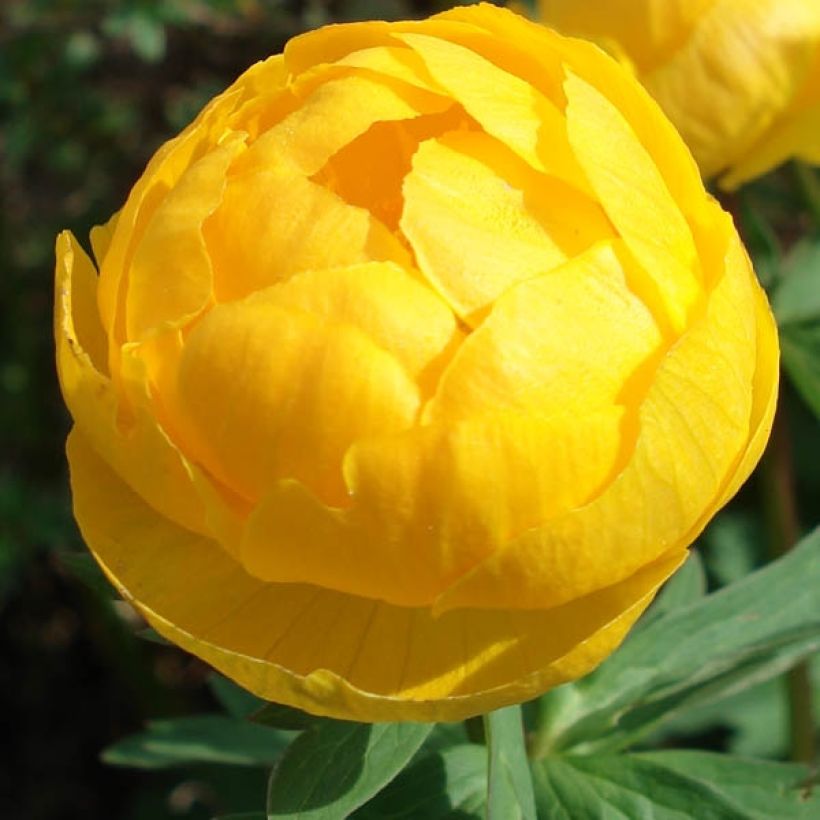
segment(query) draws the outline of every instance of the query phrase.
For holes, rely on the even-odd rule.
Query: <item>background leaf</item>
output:
[[[249,718],[255,723],[262,725],[289,730],[303,730],[319,722],[322,718],[311,715],[296,708],[274,703],[266,703],[252,713]]]
[[[820,417],[820,321],[811,323],[791,324],[781,328],[781,350],[783,363],[793,383],[803,398],[819,419]]]
[[[614,750],[635,742],[657,724],[689,709],[724,697],[778,674],[820,647],[820,610],[817,606],[817,590],[820,585],[820,529],[780,559],[727,588],[660,617],[633,635],[617,653],[587,678],[544,695],[542,727],[539,737],[539,755],[555,749]]]
[[[380,794],[351,816],[356,820],[455,820],[479,820],[484,817],[487,786],[487,749],[479,744],[462,744],[423,756],[403,771]]]
[[[222,675],[214,672],[208,677],[208,685],[215,698],[230,716],[239,719],[244,719],[264,707],[265,702]],[[276,727],[280,728],[290,728],[288,727]]]
[[[268,794],[268,817],[295,820],[335,820],[348,816],[375,795],[401,771],[422,744],[432,729],[432,724],[406,723],[384,724],[366,724],[325,720],[312,726],[294,741],[272,774]]]
[[[668,820],[787,820],[814,817],[820,803],[804,791],[809,768],[803,766],[756,761],[703,752],[666,751],[642,754],[548,758],[534,764],[534,781],[539,820],[574,820],[578,818],[602,818]]]
[[[127,737],[107,748],[102,755],[104,761],[112,765],[142,768],[164,768],[202,762],[252,766],[269,766],[277,760],[293,738],[293,734],[236,720],[220,715],[200,715],[149,722],[147,731]]]
[[[782,280],[773,293],[772,304],[780,329],[783,364],[796,387],[816,415],[820,418],[820,234],[798,242],[785,264]]]

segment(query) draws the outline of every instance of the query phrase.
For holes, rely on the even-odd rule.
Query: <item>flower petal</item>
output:
[[[445,303],[409,272],[390,262],[371,262],[363,264],[322,270],[309,270],[295,275],[287,281],[254,294],[254,303],[275,305],[281,308],[310,312],[330,322],[351,325],[366,333],[377,345],[393,355],[414,379],[433,384],[453,348],[463,337],[453,314]]]
[[[570,72],[564,86],[568,97],[567,122],[570,141],[598,196],[605,211],[642,267],[652,276],[672,327],[679,333],[687,324],[689,315],[701,294],[698,278],[698,257],[691,230],[656,166],[621,113],[593,86]]]
[[[303,481],[330,503],[343,503],[348,496],[341,472],[343,453],[358,438],[402,430],[412,424],[420,404],[418,389],[397,360],[356,327],[292,308],[285,308],[250,297],[246,300],[217,306],[189,334],[182,354],[175,394],[166,397],[186,450],[221,482],[248,500],[256,500],[277,480],[292,477]]]
[[[148,400],[136,406],[127,426],[121,426],[121,404],[112,384],[101,367],[105,351],[99,319],[95,312],[97,276],[90,260],[70,233],[64,232],[57,239],[57,254],[55,327],[58,370],[63,396],[78,427],[96,450],[127,483],[158,511],[184,527],[199,531],[203,525],[201,505],[192,484],[185,461],[152,416]]]
[[[262,698],[350,721],[455,720],[530,698],[547,688],[585,674],[611,652],[663,582],[680,563],[683,556],[656,562],[622,583],[558,609],[533,613],[464,611],[433,618],[427,610],[396,607],[303,585],[264,584],[248,575],[215,543],[174,526],[149,508],[101,461],[82,434],[74,431],[68,445],[76,515],[84,537],[112,581],[160,633],[200,657]]]
[[[296,483],[284,483],[272,490],[250,516],[241,553],[246,567],[261,578],[283,582],[312,582],[333,589],[406,606],[430,605],[455,580],[518,534],[586,501],[611,473],[620,449],[621,408],[611,407],[592,413],[551,418],[508,413],[425,427],[397,435],[358,441],[345,460],[345,476],[352,504],[344,510],[327,508]]]
[[[404,182],[405,204],[400,227],[412,246],[421,271],[467,323],[475,326],[489,305],[513,284],[548,271],[600,238],[611,234],[611,227],[595,203],[558,181],[531,171],[509,156],[502,145],[486,135],[458,132],[422,143],[414,157],[412,170]],[[562,199],[560,212],[554,205],[556,195]]]
[[[205,235],[213,269],[215,298],[219,302],[235,300],[287,278],[300,271],[363,263],[372,260],[392,260],[401,263],[408,261],[408,254],[393,235],[365,209],[350,205],[322,186],[311,181],[284,161],[274,162],[266,169],[236,173],[229,178],[221,205],[205,225]],[[260,242],[260,237],[275,237],[276,241]]]
[[[487,132],[509,147],[536,170],[546,172],[585,192],[590,189],[568,142],[564,116],[554,103],[529,83],[506,71],[469,49],[447,40],[422,34],[399,34],[399,38],[410,45],[421,57],[435,80],[446,89]]]
[[[705,311],[661,361],[639,411],[637,440],[629,463],[606,489],[589,503],[523,535],[491,556],[437,601],[437,611],[494,602],[501,608],[554,606],[628,576],[638,568],[676,550],[680,555],[696,536],[691,531],[706,509],[714,511],[725,490],[727,476],[737,469],[738,458],[746,451],[753,400],[749,389],[756,366],[754,296],[746,265],[730,266],[709,297]]]
[[[444,373],[436,394],[425,409],[424,420],[452,420],[508,408],[545,417],[580,414],[619,403],[635,405],[639,401],[648,378],[630,384],[641,365],[657,361],[664,339],[651,313],[629,287],[626,271],[612,244],[601,243],[550,272],[522,282],[497,299],[488,317],[463,343]]]
[[[226,174],[230,165],[245,147],[244,135],[237,133],[189,167],[153,214],[135,251],[129,270],[126,316],[126,330],[129,340],[138,340],[147,333],[165,324],[182,324],[203,310],[213,299],[213,281],[211,261],[202,231],[203,223],[222,201]]]

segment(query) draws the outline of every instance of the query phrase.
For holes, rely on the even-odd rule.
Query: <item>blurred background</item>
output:
[[[152,720],[217,709],[208,668],[174,648],[143,639],[128,607],[114,601],[86,556],[71,516],[63,446],[69,423],[56,384],[51,330],[53,246],[58,230],[69,227],[84,243],[90,229],[119,208],[154,149],[188,123],[202,105],[252,63],[276,51],[294,34],[331,21],[422,17],[455,3],[414,0],[5,0],[0,3],[0,722],[0,817],[22,820],[207,818],[220,811],[253,810],[264,802],[265,769],[200,766],[146,772],[101,764],[100,750]],[[654,742],[700,746],[774,758],[787,756],[788,707],[784,680],[775,680],[667,732]],[[747,239],[763,280],[809,224],[794,175],[787,167],[750,187],[733,205],[748,216]],[[759,480],[753,479],[727,511],[719,516],[699,544],[713,589],[740,577],[767,560],[765,511],[761,511]],[[794,460],[794,482],[801,529],[817,523],[820,492],[820,430],[803,402],[786,386],[784,401]]]

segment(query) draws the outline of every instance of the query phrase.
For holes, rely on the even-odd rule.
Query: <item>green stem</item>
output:
[[[820,180],[814,169],[806,163],[796,160],[793,164],[796,179],[802,195],[806,204],[812,215],[817,226],[820,228]]]
[[[791,438],[784,407],[781,401],[777,411],[769,444],[761,462],[762,502],[768,531],[770,552],[774,558],[782,556],[796,543],[800,534],[800,528],[795,493]],[[791,743],[791,756],[795,761],[812,762],[816,754],[811,683],[807,663],[801,662],[787,674]]]

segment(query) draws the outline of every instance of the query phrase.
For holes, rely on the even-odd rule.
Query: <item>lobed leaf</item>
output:
[[[549,693],[543,698],[542,715],[549,717],[539,735],[539,753],[569,749],[592,751],[613,750],[629,746],[658,724],[687,710],[725,697],[774,676],[820,647],[820,611],[817,606],[817,590],[820,585],[820,530],[815,531],[783,557],[729,587],[660,616],[633,635],[622,648],[589,677]]]
[[[620,820],[643,818],[659,820],[759,820],[809,818],[820,808],[819,796],[808,793],[805,783],[809,770],[805,766],[749,760],[713,753],[690,751],[664,751],[652,753],[597,756],[574,756],[544,759],[533,764],[533,772],[539,820],[572,820],[583,817],[604,817]]]

